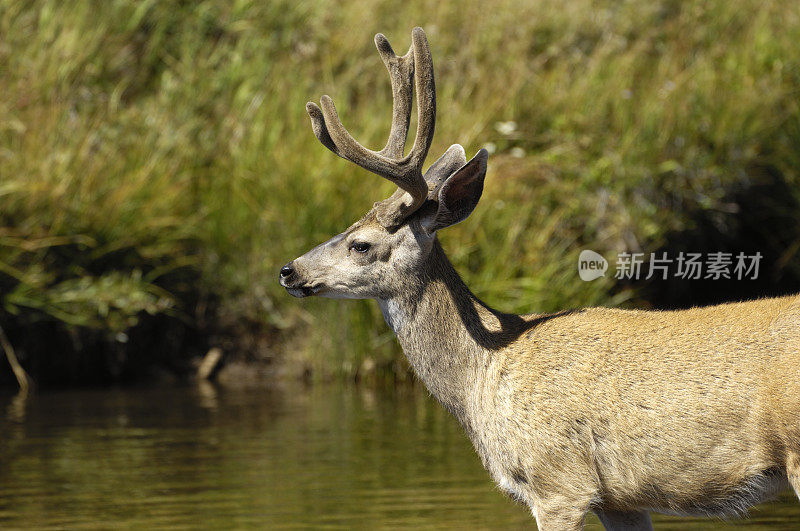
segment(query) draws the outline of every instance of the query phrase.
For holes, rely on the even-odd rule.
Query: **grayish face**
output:
[[[467,163],[463,148],[456,143],[425,172],[430,187],[429,198],[408,214],[396,230],[389,230],[379,221],[380,211],[388,205],[395,205],[394,196],[376,204],[365,216],[345,231],[285,265],[280,271],[279,280],[291,295],[298,297],[318,295],[334,298],[374,299],[388,301],[404,291],[420,274],[430,254],[437,231],[464,220],[476,207],[482,192],[488,154],[483,148]]]
[[[376,221],[374,210],[340,234],[321,244],[287,264],[280,270],[279,281],[292,296],[299,297],[317,295],[333,298],[365,299],[370,298],[388,300],[402,290],[404,277],[418,269],[430,251],[434,236],[429,234],[414,220],[407,222],[391,233]]]

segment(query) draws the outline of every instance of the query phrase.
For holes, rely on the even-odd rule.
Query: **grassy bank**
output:
[[[369,146],[381,145],[388,130],[390,95],[387,76],[371,42],[376,31],[385,33],[398,51],[407,49],[411,26],[424,26],[437,67],[438,119],[432,157],[458,141],[472,153],[487,142],[495,146],[482,204],[469,221],[442,234],[443,245],[469,285],[489,303],[508,311],[546,311],[592,304],[649,304],[649,289],[605,279],[583,284],[574,271],[578,253],[586,246],[602,253],[675,249],[690,241],[701,251],[724,247],[764,249],[766,279],[792,287],[798,278],[800,175],[800,6],[790,2],[543,2],[504,1],[490,8],[475,0],[429,7],[420,2],[187,2],[28,2],[0,0],[0,323],[20,349],[22,363],[43,370],[55,359],[66,368],[121,359],[128,365],[157,361],[161,355],[199,352],[214,342],[236,351],[236,337],[251,336],[251,356],[288,362],[291,371],[354,374],[369,367],[403,367],[394,341],[373,303],[291,300],[275,282],[281,264],[342,229],[392,189],[390,184],[333,156],[313,138],[303,104],[326,93],[332,95],[348,128]]]

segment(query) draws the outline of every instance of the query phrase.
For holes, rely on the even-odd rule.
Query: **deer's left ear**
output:
[[[422,225],[428,233],[432,234],[441,229],[458,223],[467,218],[477,205],[482,193],[485,175],[487,167],[488,153],[485,149],[481,149],[471,160],[450,175],[440,188],[438,195],[438,208],[436,213],[423,220]]]

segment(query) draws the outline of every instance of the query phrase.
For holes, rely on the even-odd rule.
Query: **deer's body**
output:
[[[591,509],[618,511],[647,510],[676,514],[734,515],[788,487],[786,464],[795,459],[795,486],[800,480],[800,316],[800,297],[796,296],[668,312],[592,308],[547,315],[512,316],[490,310],[468,291],[438,247],[432,253],[432,279],[404,297],[407,302],[393,304],[395,315],[387,315],[387,322],[403,322],[395,331],[409,361],[432,394],[459,419],[493,478],[505,491],[529,505],[535,513],[566,505],[581,514]]]
[[[474,297],[447,260],[435,232],[467,217],[480,197],[487,162],[484,150],[468,163],[460,146],[453,146],[422,176],[420,168],[431,139],[417,143],[405,160],[380,159],[369,168],[383,175],[398,163],[398,193],[375,207],[346,231],[295,260],[281,270],[281,283],[295,296],[321,295],[337,298],[375,298],[419,378],[464,427],[488,471],[503,490],[530,507],[541,529],[580,529],[587,511],[595,511],[608,529],[649,529],[649,510],[675,514],[734,515],[792,485],[800,496],[800,295],[668,312],[592,308],[545,315],[518,316],[494,311]],[[324,111],[308,106],[318,138],[334,152],[368,167],[361,158],[371,156],[348,144],[354,141],[341,127],[330,102],[323,99]],[[404,138],[402,114],[410,112],[410,102],[396,99],[404,91],[393,62],[398,59],[381,35],[376,41],[392,77],[396,101],[391,139]],[[433,94],[432,70],[423,33],[417,28],[413,48],[415,60],[429,70],[430,86],[424,86],[428,70],[416,75],[418,93]],[[402,165],[413,159],[420,165],[412,170]],[[395,158],[403,154],[402,145],[392,148]],[[432,109],[429,101],[419,109]]]

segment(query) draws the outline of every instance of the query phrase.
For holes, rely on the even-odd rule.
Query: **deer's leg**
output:
[[[787,457],[787,475],[789,481],[799,499],[800,497],[800,452],[790,451]]]
[[[540,505],[533,510],[539,531],[581,531],[584,527],[584,522],[586,511],[567,506],[557,507],[544,507]]]
[[[624,512],[595,509],[594,511],[607,531],[652,531],[653,529],[648,511],[630,512]]]

